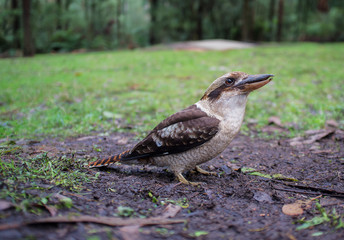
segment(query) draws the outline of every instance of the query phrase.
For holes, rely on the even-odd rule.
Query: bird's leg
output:
[[[202,174],[206,175],[210,175],[217,176],[218,175],[217,172],[210,172],[205,170],[198,166],[196,166],[195,169],[196,171]]]
[[[177,176],[177,177],[180,182],[188,185],[197,186],[203,183],[199,182],[191,182],[185,179],[183,175],[180,173],[179,173],[175,175]]]

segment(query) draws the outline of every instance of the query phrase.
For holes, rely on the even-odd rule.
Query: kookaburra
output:
[[[160,123],[141,141],[132,148],[117,155],[90,163],[88,167],[97,167],[106,166],[116,162],[128,163],[135,159],[137,163],[146,164],[150,164],[163,167],[168,167],[182,183],[196,185],[200,183],[190,182],[185,179],[182,173],[188,170],[195,170],[201,173],[210,175],[217,173],[205,171],[198,166],[212,159],[224,151],[239,131],[243,121],[248,94],[253,91],[263,86],[272,80],[273,75],[267,74],[249,75],[243,72],[230,72],[216,79],[208,88],[200,100],[187,108],[176,113],[168,117]]]

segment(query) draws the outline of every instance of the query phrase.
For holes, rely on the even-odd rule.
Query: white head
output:
[[[269,83],[272,79],[273,75],[267,74],[249,75],[243,72],[232,72],[224,75],[216,79],[208,88],[199,102],[202,106],[215,115],[223,117],[233,117],[233,115],[244,115],[247,99],[248,94],[253,91]]]

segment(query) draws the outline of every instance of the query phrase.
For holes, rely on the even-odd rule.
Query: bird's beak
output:
[[[249,92],[257,89],[260,88],[268,83],[273,79],[271,78],[275,75],[269,74],[259,74],[255,75],[250,75],[246,78],[239,82],[235,85],[233,86],[235,87],[246,92]]]

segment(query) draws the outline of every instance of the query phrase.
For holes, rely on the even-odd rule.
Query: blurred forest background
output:
[[[52,0],[0,0],[0,53],[1,57],[22,56],[32,56],[36,53],[123,49],[130,49],[162,43],[181,41],[219,38],[252,42],[285,41],[344,41],[344,0],[200,0],[196,1],[178,0]]]

